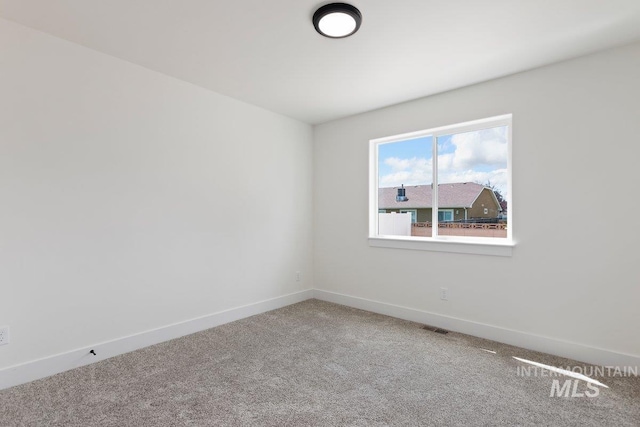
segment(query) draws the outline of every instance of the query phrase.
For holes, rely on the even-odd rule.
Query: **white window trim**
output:
[[[513,235],[513,207],[511,196],[513,192],[512,179],[512,115],[508,114],[489,118],[386,137],[370,140],[369,151],[370,155],[369,182],[370,186],[369,205],[369,246],[378,247],[446,252],[504,256],[511,256],[515,242]],[[401,141],[429,136],[433,136],[433,169],[434,177],[433,182],[437,182],[437,137],[456,133],[462,133],[476,131],[499,126],[507,126],[507,162],[509,194],[507,198],[509,209],[509,221],[506,238],[493,238],[450,236],[421,237],[387,236],[381,236],[377,235],[378,225],[378,146],[381,144]],[[438,209],[432,209],[433,223],[437,222]],[[434,186],[433,197],[437,200],[437,186]]]

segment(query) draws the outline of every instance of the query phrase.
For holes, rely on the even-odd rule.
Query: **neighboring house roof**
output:
[[[432,207],[432,185],[419,185],[417,186],[405,186],[405,194],[408,200],[404,202],[396,202],[397,187],[378,188],[378,205],[379,209],[405,209],[428,208]],[[485,188],[489,189],[495,199],[495,195],[491,189],[480,184],[469,182],[455,183],[438,184],[438,190],[439,208],[471,208],[474,202]],[[496,198],[496,203],[499,209],[499,204]]]

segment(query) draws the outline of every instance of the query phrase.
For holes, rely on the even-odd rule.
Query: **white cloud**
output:
[[[503,195],[507,197],[507,148],[506,127],[501,127],[452,135],[451,143],[455,148],[454,152],[439,155],[438,159],[439,183],[467,182],[490,183],[500,190]],[[420,185],[432,183],[432,159],[414,157],[406,158],[391,157],[384,160],[385,165],[391,167],[391,172],[380,177],[380,187],[387,187],[405,185]]]
[[[415,157],[410,159],[403,159],[395,157],[391,157],[384,160],[384,163],[393,169],[391,173],[381,176],[379,183],[380,187],[393,187],[403,185],[418,185],[432,183],[432,163],[430,159],[420,158]]]
[[[415,157],[408,159],[403,159],[396,157],[389,157],[384,160],[384,163],[389,166],[395,171],[403,171],[409,169],[422,169],[431,167],[431,161],[424,158],[419,158]]]
[[[447,169],[460,170],[474,169],[480,166],[497,167],[495,168],[506,167],[507,143],[505,127],[500,127],[453,135],[450,142],[456,147],[454,152],[439,156],[439,170]]]

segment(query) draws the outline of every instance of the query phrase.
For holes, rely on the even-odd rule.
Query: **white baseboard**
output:
[[[640,357],[508,329],[395,305],[337,293],[315,289],[310,289],[231,309],[114,340],[5,368],[0,370],[0,390],[46,377],[132,351],[224,324],[307,300],[313,298],[411,321],[427,324],[462,333],[528,349],[602,366],[640,367]],[[90,349],[96,350],[96,356],[89,354]]]
[[[556,339],[499,327],[432,313],[424,311],[366,299],[322,290],[314,289],[313,296],[317,299],[407,320],[442,328],[523,348],[600,366],[640,367],[640,357]]]
[[[306,290],[219,312],[114,340],[97,344],[56,355],[8,367],[0,370],[0,390],[46,377],[132,351],[231,322],[313,298],[313,290]],[[96,351],[96,357],[88,352],[92,349]]]

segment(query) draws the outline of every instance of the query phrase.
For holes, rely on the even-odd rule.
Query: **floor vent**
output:
[[[422,329],[438,333],[443,334],[448,334],[449,332],[449,331],[439,328],[433,326],[425,325],[420,329]]]

